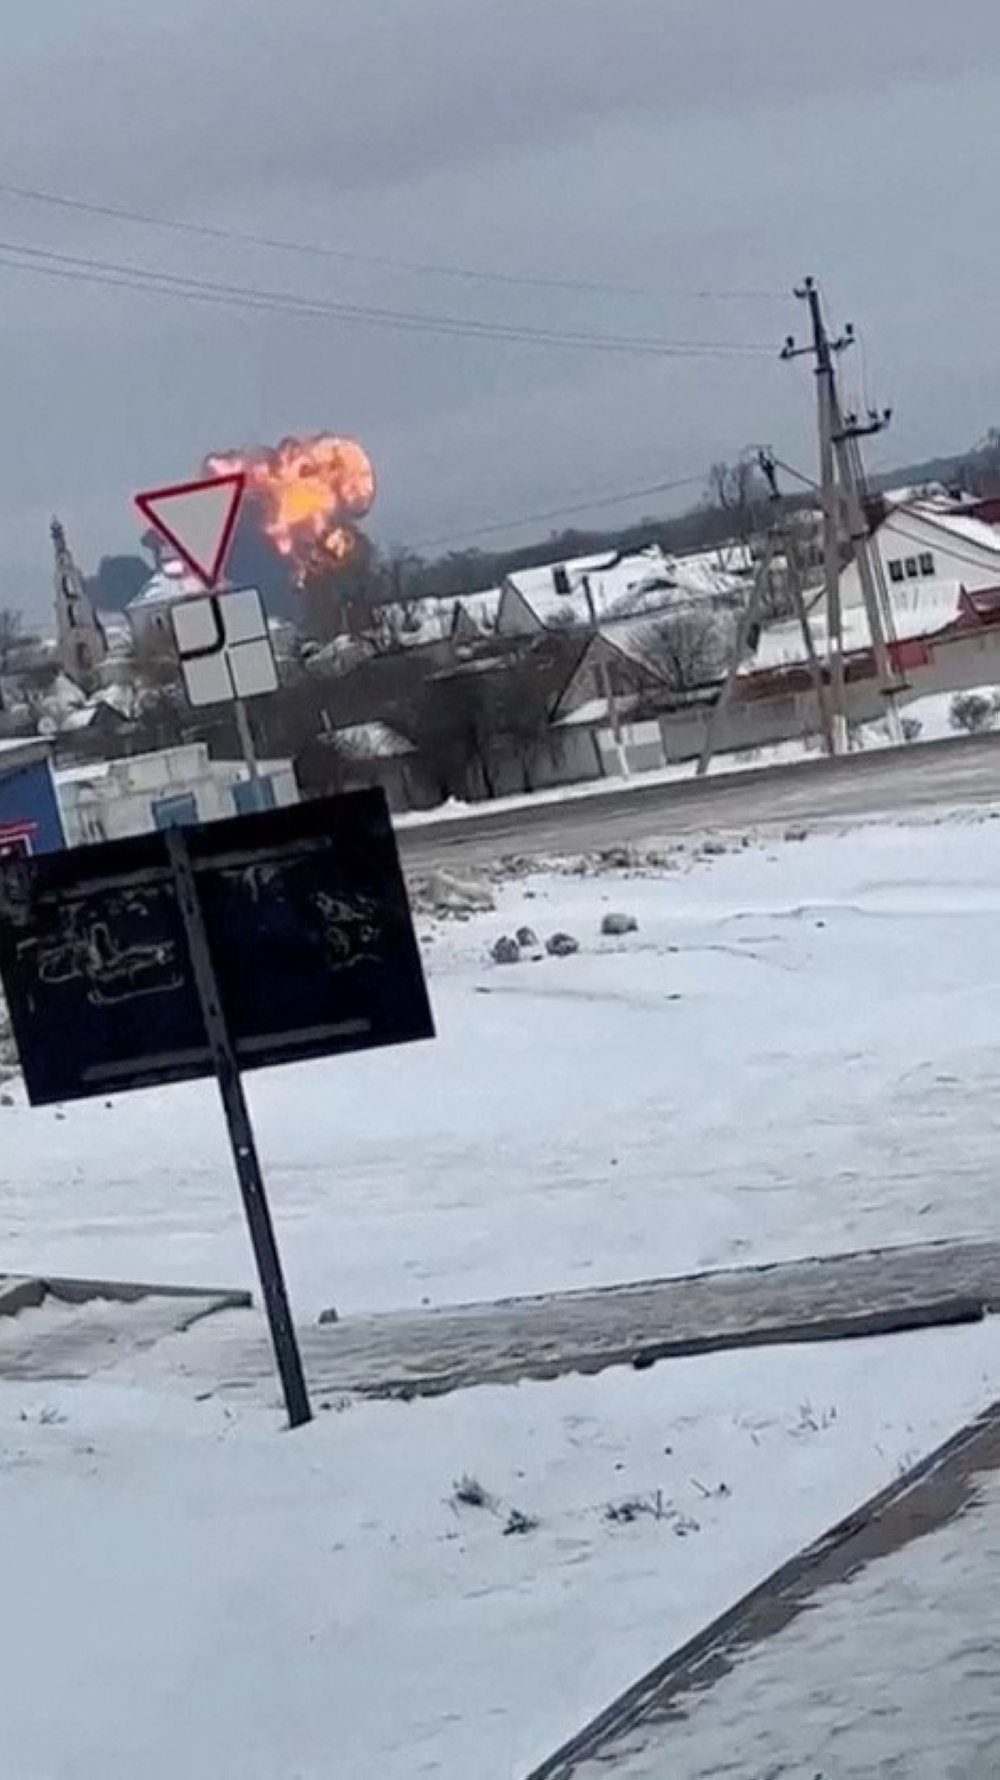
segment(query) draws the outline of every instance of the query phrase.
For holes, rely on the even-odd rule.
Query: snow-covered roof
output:
[[[22,756],[27,761],[46,757],[51,746],[47,738],[34,736],[0,739],[0,771],[17,771],[17,757]]]
[[[658,651],[661,635],[659,626],[654,622],[613,622],[602,627],[599,634],[603,640],[636,665],[657,677],[662,677],[662,650]]]
[[[1000,531],[984,521],[963,512],[942,510],[920,503],[890,514],[888,521],[890,529],[897,518],[904,526],[906,512],[914,514],[955,539],[958,544],[971,544],[1000,558]]]
[[[126,610],[131,611],[161,604],[171,604],[180,598],[193,594],[203,594],[205,590],[202,584],[186,570],[179,560],[169,558],[164,560],[140,591],[128,603]]]
[[[67,787],[78,788],[110,776],[113,762],[106,760],[98,760],[85,765],[74,767],[61,767],[56,769],[53,776],[59,788]]]
[[[744,590],[754,568],[750,551],[744,545],[732,544],[715,549],[674,556],[654,545],[642,551],[621,555],[611,552],[513,572],[506,578],[544,625],[587,624],[590,620],[590,599],[598,621],[660,612],[705,601],[731,601]],[[570,592],[561,595],[556,589],[555,569],[565,570]]]
[[[452,607],[452,619],[464,613],[472,622],[475,627],[485,635],[495,632],[502,590],[497,586],[470,594],[451,598],[447,603]]]
[[[372,628],[380,631],[387,640],[401,647],[418,647],[446,640],[450,635],[455,603],[454,599],[443,600],[434,596],[416,600],[381,604],[373,611]]]
[[[475,630],[485,636],[494,632],[501,596],[500,588],[491,588],[468,595],[430,595],[418,599],[384,603],[373,611],[372,626],[401,647],[416,647],[447,641],[453,634],[463,615]]]
[[[888,593],[896,640],[901,641],[936,635],[955,622],[959,614],[962,586],[958,581],[934,581],[889,586]],[[805,663],[809,658],[798,620],[782,622],[764,629],[756,653],[741,665],[741,673]],[[863,651],[871,647],[871,634],[866,608],[860,604],[843,610],[843,648],[845,652]],[[824,603],[820,600],[809,614],[809,625],[817,653],[823,660],[828,650],[828,633]]]
[[[921,506],[935,511],[956,512],[975,505],[977,497],[967,491],[950,489],[938,480],[923,484],[904,485],[883,490],[881,497],[889,507],[910,506]]]
[[[413,744],[381,720],[342,727],[328,732],[341,751],[358,759],[380,759],[399,758],[415,752]]]
[[[566,715],[558,719],[554,727],[560,728],[587,727],[607,723],[609,717],[607,700],[603,698],[593,698],[574,708]],[[618,696],[614,702],[619,719],[630,715],[640,702],[638,695]]]
[[[608,551],[574,560],[512,571],[507,577],[507,584],[519,593],[542,623],[548,625],[574,621],[584,624],[589,621],[588,587],[598,619],[610,615],[613,610],[634,609],[628,602],[654,582],[665,578],[666,568],[663,553],[654,547],[648,550],[623,556]],[[562,594],[556,590],[556,569],[565,570],[570,592]]]

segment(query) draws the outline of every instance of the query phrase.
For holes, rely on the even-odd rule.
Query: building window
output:
[[[904,578],[903,564],[901,559],[890,559],[888,563],[889,574],[892,582],[897,583],[901,583]]]
[[[905,574],[908,579],[916,578],[918,573],[917,560],[915,557],[905,558]]]
[[[935,573],[935,562],[933,554],[929,552],[920,554],[919,561],[920,574],[924,576],[933,576]]]

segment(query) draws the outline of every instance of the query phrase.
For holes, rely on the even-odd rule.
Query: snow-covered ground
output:
[[[126,1367],[78,1385],[0,1384],[0,1521],[9,1609],[0,1628],[5,1742],[17,1780],[190,1776],[190,1780],[515,1780],[666,1652],[1000,1392],[1000,1325],[985,1325],[867,1343],[734,1354],[542,1385],[484,1388],[429,1402],[345,1406],[291,1437],[267,1414],[138,1384]],[[297,1313],[471,1299],[935,1236],[995,1235],[1000,1066],[1000,823],[977,817],[908,827],[882,826],[708,853],[693,844],[649,874],[546,872],[498,887],[499,907],[459,923],[420,917],[440,1034],[436,1043],[250,1077],[250,1092]],[[0,1095],[0,1251],[5,1269],[227,1284],[253,1283],[248,1246],[213,1089],[195,1085],[44,1111]],[[579,937],[576,955],[494,966],[488,947],[521,924]],[[453,1483],[467,1473],[490,1494],[482,1508],[453,1502]],[[637,932],[601,939],[601,918],[614,909],[636,915]],[[539,1526],[504,1533],[515,1508]]]
[[[995,1481],[982,1489],[980,1503],[954,1522],[882,1559],[819,1599],[779,1635],[751,1649],[717,1685],[649,1737],[645,1748],[613,1765],[614,1780],[761,1780],[761,1776],[830,1776],[830,1780],[871,1780],[872,1776],[905,1776],[905,1780],[983,1780],[997,1773],[1000,1744],[1000,1614],[994,1585],[1000,1553],[1000,1489]],[[598,1780],[610,1773],[606,1760],[581,1764],[578,1780]]]
[[[522,1780],[527,1771],[665,1653],[987,1402],[1000,1389],[1000,1326],[993,1323],[893,1340],[726,1355],[585,1379],[473,1391],[430,1402],[351,1406],[292,1436],[276,1433],[272,1419],[143,1393],[124,1384],[0,1388],[0,1517],[6,1609],[0,1620],[5,1772],[24,1780],[260,1780]],[[480,1484],[488,1499],[479,1507],[454,1499],[460,1482]],[[538,1526],[506,1534],[513,1509]]]
[[[974,820],[916,827],[870,827],[694,859],[650,877],[548,875],[500,886],[498,911],[451,924],[422,919],[440,1036],[432,1043],[249,1077],[250,1093],[296,1310],[380,1308],[538,1291],[939,1236],[995,1235],[1000,1105],[1000,951],[1000,822]],[[252,1283],[251,1259],[214,1090],[201,1083],[54,1110],[0,1105],[0,1253],[6,1268],[227,1285]],[[489,962],[488,945],[523,922],[580,937],[578,955],[502,967]],[[602,915],[617,908],[636,915],[640,930],[619,940],[598,937]]]

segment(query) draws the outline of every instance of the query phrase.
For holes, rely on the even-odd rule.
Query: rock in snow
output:
[[[601,925],[601,933],[606,936],[620,936],[638,930],[638,921],[634,916],[624,913],[608,912],[603,918]]]
[[[527,950],[539,950],[540,943],[536,934],[530,927],[522,926],[516,931],[516,939],[519,946]]]
[[[513,964],[520,961],[520,948],[517,940],[506,935],[500,937],[491,948],[491,957],[496,964]]]
[[[550,937],[546,943],[546,951],[553,956],[568,956],[579,951],[579,940],[564,932],[557,932]]]

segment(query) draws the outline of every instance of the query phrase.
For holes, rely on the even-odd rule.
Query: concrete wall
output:
[[[204,744],[190,744],[149,754],[65,770],[56,775],[68,842],[72,845],[92,843],[154,830],[157,826],[157,807],[172,799],[192,798],[198,823],[234,816],[237,812],[234,787],[248,778],[244,763],[212,761]],[[261,775],[269,780],[275,804],[284,805],[298,801],[298,789],[293,769],[288,761],[260,762]]]
[[[519,795],[527,790],[541,790],[582,782],[602,775],[602,767],[594,730],[582,727],[565,730],[556,728],[524,758],[514,755],[498,754],[488,763],[493,796]],[[470,801],[481,801],[489,796],[478,767],[473,766],[460,793]]]
[[[598,741],[605,773],[614,775],[620,773],[622,753],[630,774],[658,769],[668,764],[661,723],[656,719],[621,724],[618,743],[607,728],[599,732]]]
[[[907,673],[908,688],[907,697],[919,697],[927,693],[966,689],[973,686],[1000,684],[1000,625],[980,632],[972,630],[952,640],[928,643],[931,658],[930,665]]]

